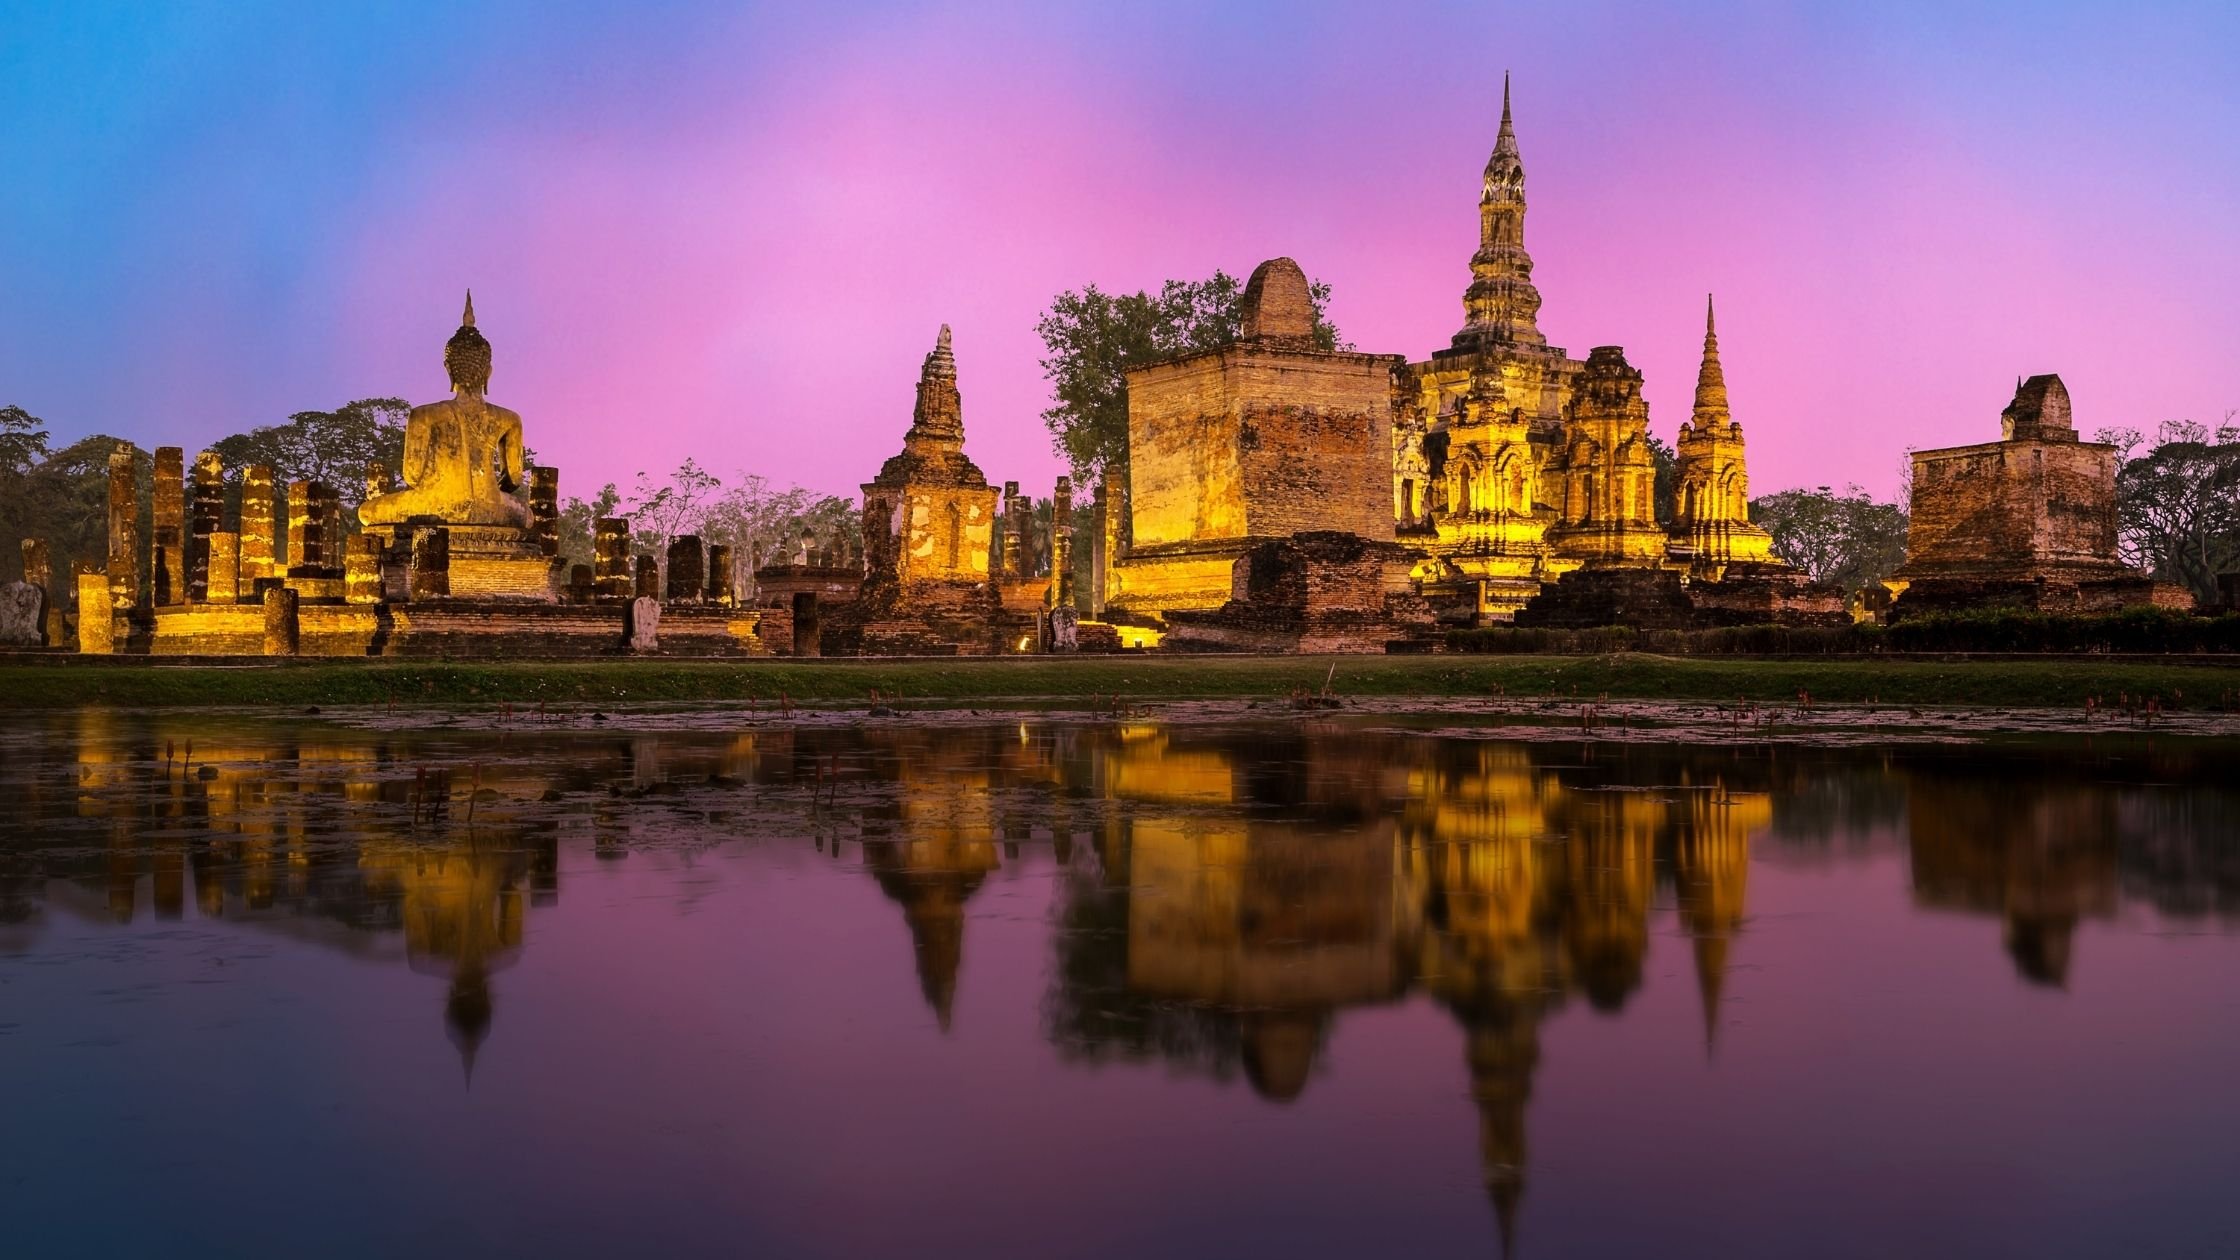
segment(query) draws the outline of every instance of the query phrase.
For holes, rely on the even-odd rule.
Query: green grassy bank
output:
[[[879,661],[614,661],[498,663],[311,661],[233,666],[0,662],[0,707],[431,704],[467,706],[791,699],[811,703],[867,703],[875,694],[906,707],[957,707],[1012,698],[1080,708],[1116,697],[1129,701],[1283,697],[1302,687],[1348,697],[1510,696],[1785,701],[1807,690],[1817,702],[2073,707],[2091,698],[2155,697],[2172,709],[2240,709],[2240,666],[2070,659],[1967,660],[1676,658],[1630,652],[1606,656],[1421,656],[1324,658],[1110,657]]]

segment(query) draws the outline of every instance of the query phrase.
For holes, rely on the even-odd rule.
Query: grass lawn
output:
[[[1815,701],[2058,707],[2081,705],[2089,697],[2158,697],[2165,708],[2240,708],[2240,662],[2233,666],[2068,659],[1997,660],[1686,658],[1626,652],[1610,656],[1180,657],[1149,656],[930,660],[625,660],[473,663],[318,660],[218,666],[152,663],[62,664],[20,660],[0,662],[0,707],[279,705],[289,706],[403,703],[461,705],[744,700],[861,703],[877,695],[909,707],[939,707],[1007,700],[1087,706],[1116,697],[1133,701],[1281,697],[1299,686],[1343,696],[1530,696],[1782,701],[1808,690]]]

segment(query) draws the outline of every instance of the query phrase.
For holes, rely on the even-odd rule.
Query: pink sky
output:
[[[31,33],[118,69],[120,96],[66,97],[62,54],[32,64],[45,130],[0,145],[28,180],[0,259],[19,301],[0,320],[0,389],[67,439],[96,429],[189,448],[299,409],[388,392],[425,402],[445,392],[439,356],[467,285],[498,355],[492,397],[524,413],[531,443],[576,494],[684,459],[850,494],[900,444],[919,360],[944,321],[954,326],[970,452],[990,476],[1045,489],[1054,476],[1034,321],[1054,293],[1086,283],[1127,290],[1288,254],[1334,288],[1333,316],[1359,349],[1422,358],[1456,330],[1503,69],[1513,69],[1545,332],[1574,353],[1618,343],[1647,375],[1652,428],[1669,439],[1687,412],[1707,290],[1719,294],[1723,358],[1759,492],[1822,483],[1892,490],[1904,449],[1989,438],[2018,374],[2061,372],[2085,429],[2219,417],[2240,403],[2240,250],[2231,227],[2240,160],[2228,14],[2174,8],[2113,25],[2084,5],[1960,15],[1897,7],[1867,18],[1743,6],[1719,15],[1326,6],[1129,12],[937,5],[838,15],[687,11],[661,23],[485,13],[461,39],[428,48],[414,22],[334,31],[307,16],[228,26]]]

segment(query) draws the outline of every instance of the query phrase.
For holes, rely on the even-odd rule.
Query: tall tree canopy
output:
[[[1168,280],[1157,293],[1109,294],[1092,284],[1056,295],[1036,326],[1048,353],[1040,363],[1052,387],[1053,405],[1042,413],[1058,452],[1067,459],[1075,476],[1085,482],[1103,471],[1124,469],[1127,455],[1126,371],[1167,357],[1219,348],[1237,341],[1241,324],[1244,283],[1219,269],[1203,282]],[[1339,332],[1326,316],[1330,286],[1317,280],[1309,287],[1316,314],[1316,338],[1324,348],[1343,348]]]
[[[1751,500],[1750,518],[1773,535],[1773,553],[1815,579],[1851,593],[1880,582],[1904,563],[1909,516],[1898,504],[1878,502],[1855,483],[1839,493],[1824,485],[1811,490],[1791,489]]]
[[[252,464],[271,464],[278,486],[295,481],[320,481],[334,488],[344,505],[353,511],[365,496],[367,469],[378,462],[394,476],[401,473],[404,431],[410,405],[400,398],[366,398],[348,402],[332,411],[295,412],[284,424],[258,427],[212,444],[231,472]]]
[[[2139,430],[2107,430],[2095,436],[2120,447],[2116,505],[2122,558],[2164,581],[2185,585],[2202,599],[2216,598],[2216,575],[2240,567],[2240,430],[2231,412],[2215,431],[2197,422],[2175,421],[2161,425],[2150,447]]]

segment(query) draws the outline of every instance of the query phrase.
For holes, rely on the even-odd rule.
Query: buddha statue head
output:
[[[454,390],[479,398],[486,392],[492,367],[492,346],[476,327],[470,289],[467,295],[461,325],[447,342],[444,353],[444,363],[449,380]]]

